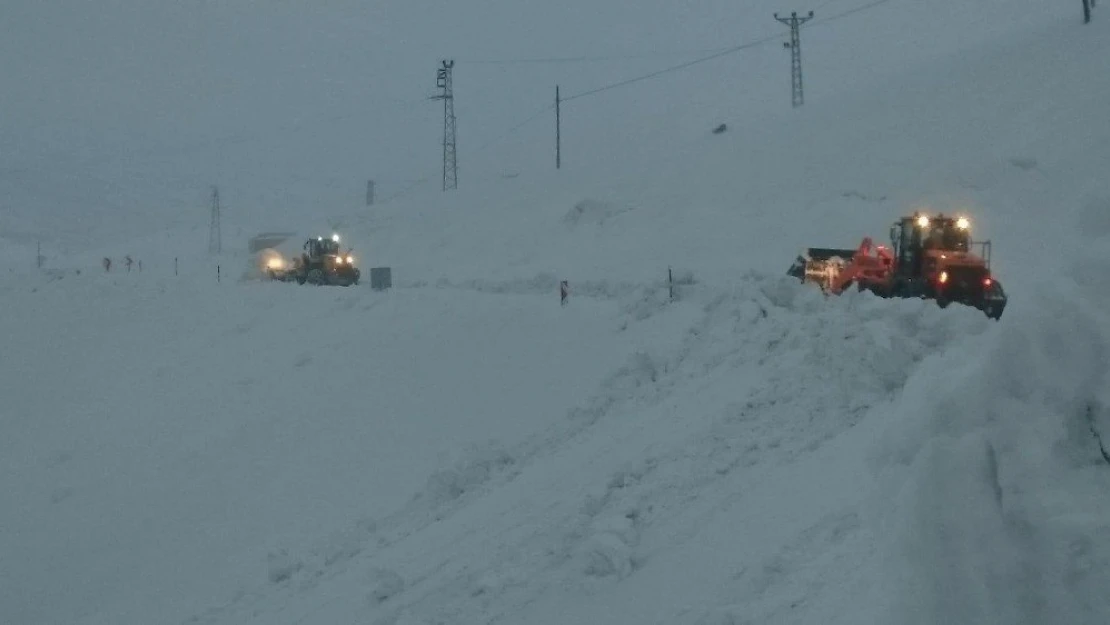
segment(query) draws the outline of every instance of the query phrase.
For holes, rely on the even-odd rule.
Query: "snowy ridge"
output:
[[[350,531],[302,555],[284,554],[269,578],[279,584],[209,615],[204,622],[297,622],[299,618],[346,621],[366,609],[380,623],[485,622],[502,614],[508,619],[558,589],[596,595],[663,559],[679,544],[702,539],[705,528],[736,503],[730,492],[760,490],[759,481],[784,470],[864,419],[868,412],[889,403],[920,361],[963,335],[985,331],[990,325],[975,311],[952,315],[920,301],[895,303],[902,312],[890,315],[890,304],[864,294],[832,302],[785,279],[747,276],[732,293],[690,284],[673,307],[659,301],[645,317],[640,303],[623,313],[622,332],[644,332],[661,317],[679,317],[671,348],[630,354],[628,362],[610,375],[585,404],[571,410],[562,422],[514,447],[493,443],[472,449],[429,477],[426,487],[401,512],[382,518],[361,521]],[[802,534],[813,548],[824,549],[820,538],[831,531],[840,542],[861,528],[859,514],[834,511]],[[742,583],[774,613],[781,574],[746,572]],[[772,553],[767,568],[788,568],[797,556]],[[323,601],[296,599],[325,582],[330,589]],[[863,322],[845,324],[848,309]]]
[[[1100,448],[1100,432],[1107,431],[1106,401],[1110,380],[1110,321],[1105,273],[1099,269],[1110,242],[1105,216],[1110,203],[1095,200],[1078,212],[1082,230],[1076,234],[1085,249],[1065,266],[1068,277],[1042,283],[1035,305],[1016,313],[975,357],[958,351],[945,360],[950,373],[924,376],[909,387],[880,454],[890,481],[886,488],[896,506],[890,510],[899,525],[899,561],[891,570],[907,571],[899,593],[899,613],[914,617],[903,622],[1091,623],[1104,622],[1110,606],[1104,591],[1110,556],[1110,506],[1104,494],[1110,481],[1110,464]]]

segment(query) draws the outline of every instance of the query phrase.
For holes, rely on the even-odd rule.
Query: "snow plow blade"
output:
[[[816,247],[806,249],[803,254],[798,256],[793,264],[787,272],[787,274],[803,282],[808,282],[820,285],[822,289],[827,291],[843,266],[852,260],[853,256],[857,253],[857,249],[835,248],[821,248]]]

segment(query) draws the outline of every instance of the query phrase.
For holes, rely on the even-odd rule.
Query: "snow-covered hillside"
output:
[[[219,78],[237,86],[246,68],[267,68],[232,98],[226,119],[200,101],[180,132],[157,122],[181,98],[123,43],[104,59],[151,92],[95,93],[96,108],[41,135],[4,128],[24,150],[3,153],[5,208],[8,271],[1,273],[4,375],[0,377],[0,492],[5,493],[0,538],[0,623],[375,623],[380,625],[634,623],[1104,623],[1110,621],[1110,318],[1103,260],[1110,251],[1110,187],[1101,171],[1110,156],[1103,61],[1110,49],[1101,21],[1083,27],[1074,8],[1033,1],[870,3],[829,0],[817,12],[846,16],[806,29],[808,104],[789,110],[787,60],[779,44],[749,50],[726,80],[712,63],[613,93],[587,128],[568,121],[568,168],[550,172],[548,131],[527,127],[484,155],[483,171],[451,194],[421,191],[368,210],[342,199],[364,172],[350,132],[250,141],[214,160],[169,149],[182,135],[284,120],[294,105],[323,117],[329,96],[283,102],[282,68],[301,56],[303,76],[336,80],[358,55],[343,43],[367,25],[357,3],[247,5],[154,8],[88,25],[93,33],[133,29],[155,60],[189,49],[190,34],[208,33],[212,47],[180,61],[181,76],[210,67],[230,32],[247,34]],[[994,240],[994,269],[1012,297],[1000,323],[970,309],[852,294],[829,300],[782,275],[804,245],[853,246],[867,233],[883,239],[893,218],[918,208],[968,213],[978,235]],[[690,18],[672,3],[593,3],[491,3],[452,40],[475,61],[511,49],[517,57],[564,55],[558,25],[577,25],[584,56],[650,49],[672,34],[676,51],[705,52],[707,32],[759,39],[773,3],[714,4],[712,20]],[[394,289],[304,287],[247,280],[246,237],[273,230],[343,233],[363,267],[391,266]],[[71,176],[111,181],[119,212],[90,212],[57,200],[45,170],[66,166],[67,139],[76,137]],[[536,109],[555,80],[587,89],[669,64],[666,57],[538,70]],[[205,258],[204,184],[223,171],[242,211],[227,210],[224,255]],[[374,30],[400,47],[435,3],[406,3],[375,11]],[[36,35],[82,16],[27,3],[12,14],[37,26],[0,45],[39,50]],[[531,103],[528,89],[476,116],[492,136]],[[60,223],[66,227],[39,273],[19,259]],[[383,161],[398,179],[409,173],[398,121]],[[84,160],[83,149],[116,144],[134,169]],[[116,100],[139,134],[104,139]],[[375,61],[386,85],[422,63],[390,67],[395,50]],[[144,269],[101,271],[100,257],[143,259]],[[488,86],[523,76],[525,69],[489,65]],[[39,59],[41,71],[59,71],[71,57],[60,47]],[[251,55],[295,32],[269,65]],[[165,224],[192,192],[199,214]],[[34,106],[7,93],[18,119],[35,119]],[[148,26],[181,23],[170,37],[155,37]],[[28,66],[14,72],[38,85],[47,81]],[[559,304],[559,280],[572,287],[566,307]],[[416,41],[444,35],[440,24]]]

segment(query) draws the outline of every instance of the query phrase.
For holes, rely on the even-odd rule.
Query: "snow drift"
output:
[[[1103,436],[1110,369],[1108,358],[1110,282],[1098,268],[1110,247],[1110,230],[1102,216],[1110,204],[1097,200],[1078,210],[1080,252],[1064,264],[1062,276],[1041,283],[1031,302],[1000,327],[992,341],[950,355],[933,366],[945,370],[916,379],[892,414],[891,431],[881,449],[879,467],[889,478],[893,523],[902,528],[895,550],[902,558],[891,569],[905,572],[895,596],[903,598],[894,610],[901,622],[1099,623],[1110,613],[1110,601],[1104,591],[1110,556],[1110,504],[1104,496],[1110,483],[1110,464]]]

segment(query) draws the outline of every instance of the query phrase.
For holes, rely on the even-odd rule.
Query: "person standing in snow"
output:
[[[103,265],[106,272],[110,272],[111,263],[111,259],[107,257],[105,257],[102,262]]]
[[[131,255],[126,255],[125,258],[125,263],[127,270],[128,273],[130,273],[133,262],[131,257],[129,256]]]

